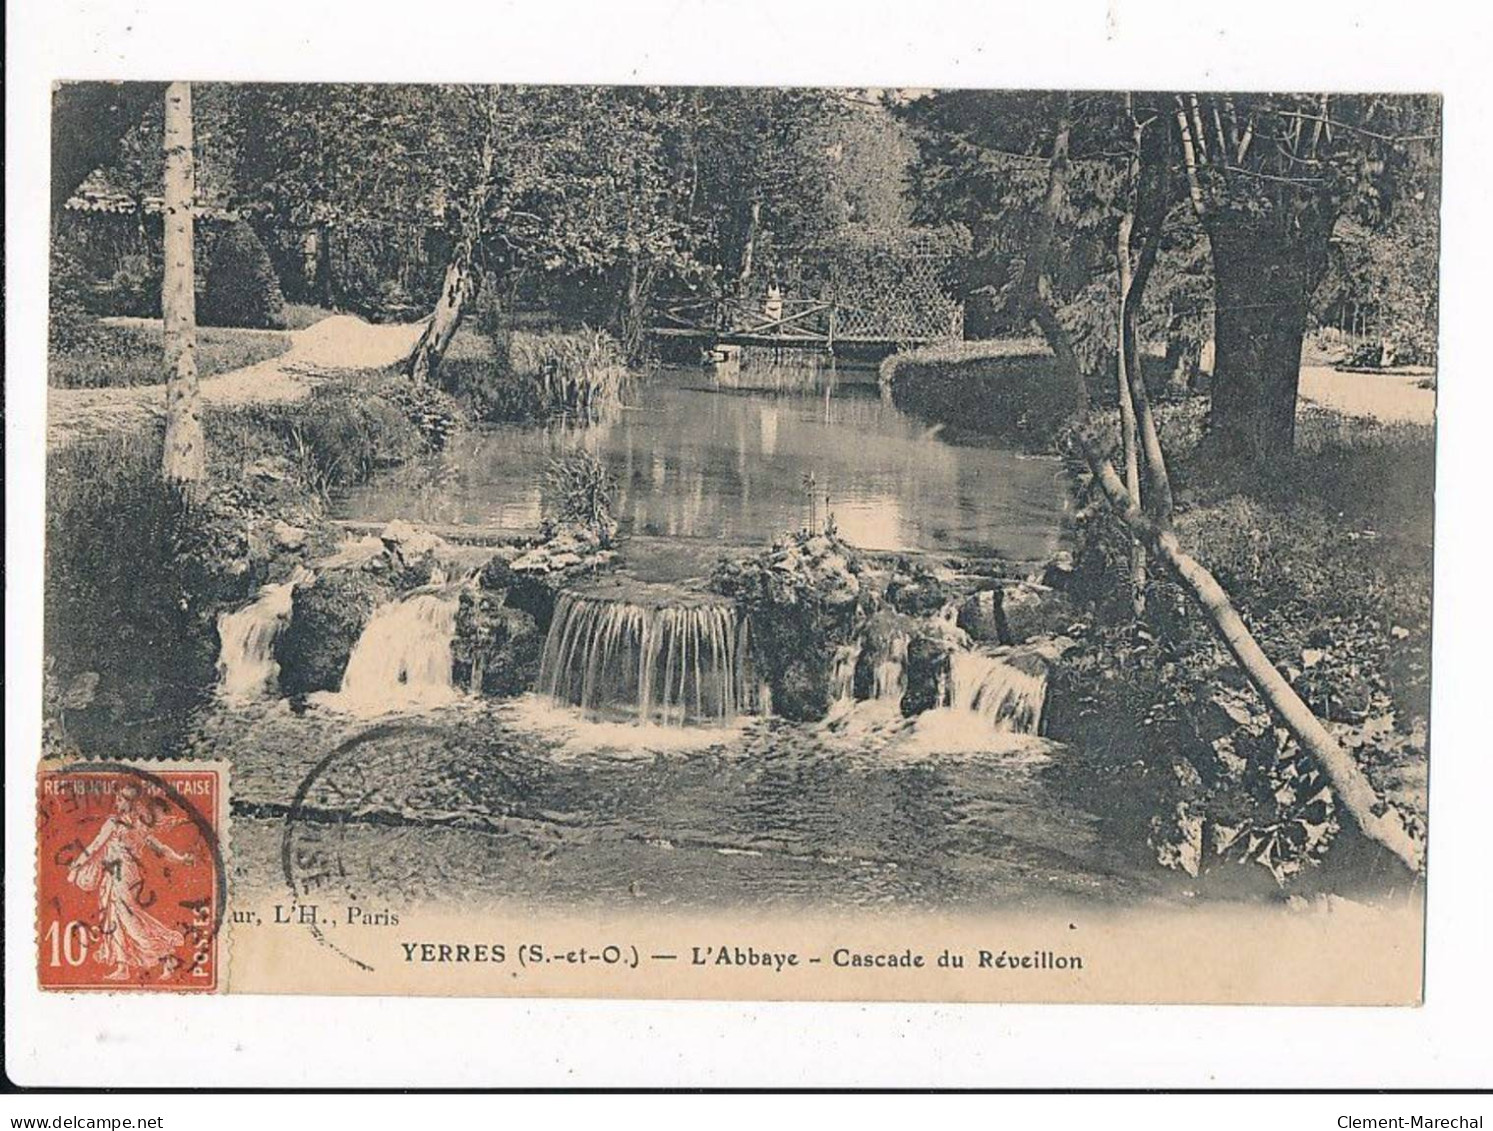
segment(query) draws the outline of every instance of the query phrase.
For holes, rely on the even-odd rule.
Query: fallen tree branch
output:
[[[1127,367],[1128,387],[1137,402],[1142,443],[1152,487],[1152,512],[1147,514],[1088,430],[1088,382],[1067,330],[1057,315],[1049,275],[1054,228],[1065,194],[1070,124],[1065,113],[1058,124],[1038,237],[1023,274],[1029,313],[1060,364],[1078,383],[1080,428],[1074,430],[1085,459],[1107,502],[1125,527],[1172,574],[1209,618],[1210,625],[1267,705],[1321,767],[1344,812],[1365,837],[1382,847],[1415,876],[1422,865],[1422,849],[1406,828],[1400,814],[1377,796],[1367,777],[1269,660],[1213,574],[1184,550],[1170,525],[1171,487],[1138,364]],[[1138,269],[1140,288],[1128,280],[1135,304],[1155,262],[1162,211],[1146,242]],[[1178,98],[1178,117],[1195,205],[1201,205],[1186,112]],[[1136,362],[1139,352],[1134,338],[1120,343],[1121,353]],[[1147,204],[1164,208],[1153,193]]]
[[[1409,833],[1397,811],[1383,803],[1354,759],[1332,736],[1266,656],[1219,583],[1203,565],[1184,551],[1174,531],[1147,516],[1129,495],[1113,466],[1101,455],[1089,437],[1078,434],[1085,459],[1105,497],[1120,520],[1150,548],[1154,559],[1162,561],[1207,615],[1214,630],[1270,708],[1323,769],[1341,805],[1362,833],[1395,855],[1412,873],[1420,871],[1423,851]]]

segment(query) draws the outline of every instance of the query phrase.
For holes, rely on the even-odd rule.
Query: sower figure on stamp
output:
[[[97,890],[100,913],[101,944],[96,960],[115,965],[105,978],[112,981],[126,980],[134,969],[148,969],[161,964],[161,978],[168,977],[177,964],[175,952],[185,944],[184,934],[160,922],[145,909],[140,898],[145,884],[140,860],[146,848],[171,861],[189,866],[196,862],[193,854],[178,852],[157,838],[153,827],[143,819],[138,806],[139,788],[126,784],[116,795],[115,812],[105,819],[95,839],[69,867],[68,880],[84,890]]]

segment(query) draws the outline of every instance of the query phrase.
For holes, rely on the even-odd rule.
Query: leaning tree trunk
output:
[[[1215,276],[1215,353],[1209,440],[1228,459],[1262,466],[1291,453],[1294,447],[1296,400],[1309,301],[1325,266],[1328,230],[1308,214],[1300,230],[1287,234],[1278,218],[1250,219],[1229,213],[1207,223]]]
[[[1115,512],[1132,533],[1144,539],[1156,560],[1164,564],[1206,615],[1212,627],[1264,701],[1323,770],[1348,818],[1365,836],[1392,854],[1414,876],[1424,861],[1421,847],[1410,835],[1398,811],[1384,803],[1350,753],[1341,746],[1265,654],[1213,574],[1184,551],[1174,531],[1143,514],[1127,491],[1114,468],[1100,455],[1092,441],[1080,435],[1080,441],[1094,477]]]
[[[192,209],[194,192],[193,134],[190,83],[176,82],[166,87],[164,119],[164,260],[161,299],[166,377],[167,420],[161,473],[167,481],[185,485],[191,493],[199,490],[206,478],[206,460],[195,349],[195,283]]]
[[[446,268],[436,307],[412,354],[409,366],[410,377],[417,383],[427,383],[433,380],[454,337],[466,308],[476,289],[476,282],[472,267],[473,239],[465,233]]]
[[[494,137],[495,123],[490,116],[482,145],[478,177],[470,192],[462,219],[461,232],[445,271],[439,297],[431,318],[415,347],[408,365],[409,376],[415,383],[429,383],[434,379],[477,287],[473,264],[476,248],[482,236],[487,206],[492,189],[492,178],[495,153]]]

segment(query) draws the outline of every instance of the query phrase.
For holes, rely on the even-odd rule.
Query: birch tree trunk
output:
[[[195,289],[193,212],[194,184],[193,134],[190,82],[175,82],[166,87],[164,117],[164,256],[161,301],[162,308],[167,409],[162,474],[167,481],[184,485],[191,494],[199,493],[206,478],[206,459],[196,355]]]
[[[1120,216],[1116,243],[1119,303],[1116,361],[1118,398],[1125,486],[1132,499],[1140,500],[1141,495],[1136,413],[1132,390],[1131,358],[1127,338],[1132,306],[1138,305],[1139,295],[1132,297],[1131,238],[1135,218],[1132,206]],[[1130,580],[1132,609],[1137,617],[1145,613],[1146,549],[1140,538],[1132,533],[1130,552]]]

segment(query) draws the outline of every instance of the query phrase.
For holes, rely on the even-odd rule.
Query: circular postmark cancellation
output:
[[[368,936],[358,928],[396,921],[397,912],[383,903],[392,894],[418,900],[436,877],[421,868],[418,843],[449,814],[449,794],[434,781],[433,768],[446,760],[452,736],[442,728],[399,720],[376,725],[347,739],[319,759],[299,785],[286,815],[281,848],[282,872],[293,902],[288,917],[323,945],[362,970],[373,971],[373,965],[358,953]]]
[[[75,761],[42,763],[37,774],[37,963],[39,984],[45,990],[88,991],[216,992],[222,988],[221,933],[228,898],[224,850],[228,804],[228,768],[218,763]]]

